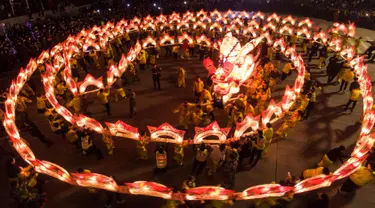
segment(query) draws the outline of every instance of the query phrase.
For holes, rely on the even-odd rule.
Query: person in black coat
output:
[[[354,80],[350,85],[349,89],[350,93],[353,89],[359,89],[360,87],[360,83],[358,82],[358,78],[356,77],[355,76]]]
[[[339,59],[334,56],[329,59],[329,63],[326,70],[328,77],[327,84],[333,83],[332,82],[333,80],[337,75],[342,67],[343,63],[344,62],[340,62]]]
[[[162,90],[161,89],[160,84],[161,70],[160,68],[156,66],[156,63],[153,67],[152,72],[152,76],[154,85],[154,89]]]

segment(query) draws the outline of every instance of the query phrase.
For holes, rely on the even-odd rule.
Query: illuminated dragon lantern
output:
[[[255,56],[249,53],[253,51],[261,41],[261,37],[254,39],[242,47],[241,46],[239,40],[230,33],[227,33],[222,41],[221,41],[219,50],[220,54],[220,59],[218,68],[216,68],[213,62],[210,58],[205,59],[203,64],[207,70],[208,70],[214,85],[214,92],[219,95],[223,97],[223,102],[225,103],[235,94],[239,92],[241,86],[252,74],[256,68],[258,64],[258,55]]]

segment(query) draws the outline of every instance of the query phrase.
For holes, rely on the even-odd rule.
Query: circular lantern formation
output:
[[[213,11],[208,16],[206,11],[200,10],[195,17],[190,11],[182,15],[174,13],[168,16],[160,15],[155,18],[148,16],[143,21],[136,17],[129,21],[122,20],[115,24],[108,22],[105,26],[83,30],[75,36],[70,36],[63,42],[58,44],[48,51],[43,51],[37,59],[31,59],[25,68],[21,68],[17,78],[12,81],[5,105],[4,126],[15,149],[25,161],[34,167],[37,172],[49,175],[60,180],[73,185],[96,188],[127,194],[157,196],[165,199],[186,200],[225,200],[230,199],[243,200],[284,196],[287,192],[301,193],[329,186],[335,181],[348,176],[358,169],[365,159],[374,142],[375,135],[370,133],[375,121],[375,113],[372,109],[373,103],[371,81],[362,57],[356,56],[354,48],[342,46],[340,35],[352,37],[355,35],[355,25],[334,23],[329,33],[322,30],[317,32],[313,30],[313,23],[309,18],[299,21],[291,16],[281,17],[274,13],[265,20],[265,14],[259,12],[253,15],[245,11],[239,13],[229,10],[225,12]],[[212,186],[203,186],[190,189],[183,193],[174,193],[172,188],[154,182],[138,181],[132,183],[118,184],[110,177],[95,173],[70,173],[62,167],[47,161],[37,159],[30,148],[20,135],[15,122],[15,109],[17,97],[23,86],[38,67],[45,66],[46,71],[41,75],[46,97],[54,109],[71,124],[100,133],[104,133],[104,127],[98,121],[82,114],[76,115],[63,106],[59,104],[54,93],[54,87],[53,83],[58,72],[62,72],[64,80],[74,96],[79,96],[85,93],[88,86],[94,86],[99,89],[108,88],[125,72],[128,64],[135,59],[142,49],[151,45],[158,46],[181,44],[185,41],[194,42],[219,51],[221,59],[234,66],[230,71],[224,70],[220,66],[216,69],[213,62],[209,60],[204,61],[205,68],[213,72],[214,91],[223,96],[225,102],[238,92],[240,87],[251,75],[257,64],[256,57],[248,54],[264,39],[272,47],[277,48],[290,59],[296,68],[297,76],[293,87],[286,86],[284,95],[279,103],[272,100],[267,108],[257,116],[247,115],[242,122],[236,124],[236,129],[233,138],[227,138],[228,128],[220,128],[218,124],[214,122],[203,128],[196,127],[193,141],[184,140],[185,131],[176,129],[166,122],[158,127],[147,126],[150,133],[150,141],[157,142],[167,142],[179,144],[187,143],[194,144],[203,142],[210,143],[222,143],[237,140],[250,128],[254,130],[264,128],[266,123],[275,121],[286,113],[295,101],[304,86],[305,68],[302,56],[297,54],[295,47],[287,46],[282,38],[277,39],[273,36],[296,35],[300,38],[314,40],[329,47],[335,52],[340,54],[355,71],[360,83],[360,87],[363,97],[363,119],[361,132],[351,158],[331,175],[320,175],[304,180],[293,186],[282,186],[278,184],[266,184],[250,187],[240,193],[220,187]],[[199,28],[228,32],[222,41],[212,41],[204,35],[197,37],[193,37],[185,33],[180,34],[177,39],[166,35],[158,40],[150,37],[136,43],[129,51],[127,55],[123,54],[118,64],[109,66],[106,83],[100,78],[95,78],[88,74],[82,83],[78,83],[72,78],[70,59],[83,51],[105,49],[108,43],[124,33],[152,30]],[[105,122],[111,135],[136,140],[143,139],[137,128],[120,121],[114,123]],[[253,38],[253,40],[241,47],[238,40],[231,33]],[[217,136],[220,140],[204,140],[207,136]],[[259,18],[267,22],[262,28],[257,21]],[[245,24],[244,18],[252,19]],[[166,136],[173,139],[165,139]]]

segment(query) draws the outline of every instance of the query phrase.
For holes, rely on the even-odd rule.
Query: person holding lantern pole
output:
[[[179,118],[179,125],[185,129],[186,131],[188,128],[189,117],[191,116],[190,110],[191,112],[191,108],[195,105],[191,103],[189,103],[186,101],[184,101],[178,108],[173,111],[173,113],[180,113]]]
[[[265,143],[265,147],[262,153],[262,158],[265,157],[268,151],[268,149],[272,142],[274,132],[273,131],[272,124],[267,122],[265,130],[264,128],[263,131],[263,135]]]
[[[289,128],[294,127],[297,123],[302,117],[303,116],[303,112],[301,111],[295,111],[291,116],[289,120],[285,121],[284,122],[279,128],[276,133],[276,137],[277,136],[280,138],[286,138],[287,136],[287,130],[288,132]]]
[[[103,142],[105,143],[108,153],[108,155],[112,155],[113,153],[114,148],[114,144],[110,130],[108,128],[104,128],[104,131],[102,135]]]
[[[203,113],[202,106],[198,104],[196,107],[197,108],[194,108],[190,114],[191,114],[191,121],[194,126],[199,126],[201,124]]]
[[[341,84],[344,76],[347,70],[350,70],[350,65],[347,63],[343,63],[343,64],[339,71],[337,75],[337,82]],[[341,86],[340,84],[340,88],[341,90]]]
[[[167,153],[162,145],[159,145],[156,150],[156,166],[155,170],[154,175],[157,175],[166,172],[167,168]]]
[[[284,66],[282,70],[281,78],[279,78],[283,81],[291,74],[291,70],[295,69],[294,68],[292,65],[292,64],[289,60]]]
[[[185,70],[181,65],[178,72],[177,81],[177,85],[180,89],[180,87],[185,88],[186,86],[186,72]]]
[[[352,68],[347,68],[343,76],[339,91],[345,91],[350,81],[351,82],[352,82],[355,76],[354,71],[354,69]]]
[[[29,99],[23,96],[19,96],[17,97],[16,106],[16,112],[20,114],[23,121],[23,123],[28,122],[29,120],[29,118],[27,110],[27,103],[32,103],[32,100]]]
[[[266,146],[265,146],[266,144],[265,139],[263,135],[263,131],[262,130],[258,130],[257,134],[254,139],[256,140],[251,140],[252,144],[252,148],[253,147],[251,152],[249,162],[250,168],[251,168],[255,167],[259,160],[261,159],[262,155],[263,152]]]
[[[224,173],[225,173],[223,186],[228,189],[234,189],[236,172],[237,171],[239,156],[237,149],[234,147],[236,146],[235,143],[231,142],[229,146],[229,147],[226,148],[225,162],[223,163],[223,167]]]
[[[79,135],[81,142],[82,154],[85,155],[92,153],[96,154],[98,160],[99,160],[103,159],[103,155],[101,151],[97,148],[95,144],[94,145],[90,136],[87,132],[80,132],[80,137]]]
[[[353,89],[351,92],[349,99],[345,107],[345,112],[348,109],[350,104],[352,104],[351,111],[352,113],[354,109],[358,100],[362,93],[360,89]]]
[[[68,108],[71,107],[73,108],[74,115],[79,115],[81,112],[81,100],[79,96],[75,96],[67,105]]]
[[[191,173],[196,175],[197,176],[200,174],[206,165],[208,156],[208,151],[206,145],[203,143],[201,143],[199,147],[194,149],[195,153],[195,158],[193,164],[192,171]]]
[[[36,100],[37,102],[36,104],[37,108],[37,112],[43,114],[45,111],[47,107],[46,106],[46,102],[47,100],[44,94],[39,94],[39,97],[38,95]]]
[[[143,134],[143,136],[139,138],[139,141],[138,139],[136,143],[137,151],[137,159],[146,160],[148,159],[148,155],[146,146],[148,143],[148,141],[145,134]]]
[[[144,50],[143,50],[137,55],[137,59],[139,64],[140,71],[142,71],[146,70],[147,59],[147,55],[148,56],[146,51]]]
[[[97,96],[102,104],[106,109],[107,115],[111,115],[111,111],[110,104],[108,98],[108,97],[110,94],[109,89],[100,89],[98,93],[97,92]]]
[[[184,149],[187,145],[187,143],[183,144],[176,144],[174,148],[174,152],[175,154],[173,158],[173,160],[175,160],[178,166],[183,166],[184,154]]]
[[[100,64],[97,52],[98,51],[92,50],[89,51],[89,56],[93,61],[97,69],[100,70]]]
[[[358,170],[348,177],[346,181],[344,183],[339,190],[339,192],[350,193],[354,194],[358,189],[369,183],[375,183],[375,164],[371,163],[366,166],[361,166]]]
[[[220,144],[220,146],[216,145],[208,145],[213,149],[212,152],[211,151],[210,156],[208,162],[208,176],[211,176],[215,174],[218,167],[220,167],[222,162],[224,162],[225,158],[225,154],[226,144]]]
[[[156,89],[161,90],[160,83],[161,73],[161,69],[159,66],[158,68],[156,64],[154,64],[152,70],[152,77],[155,91]]]
[[[338,160],[343,164],[343,157],[345,157],[342,152],[345,150],[345,147],[341,145],[341,146],[335,148],[331,150],[323,156],[323,157],[317,165],[319,166],[317,167],[328,167]]]
[[[321,69],[323,65],[326,65],[326,60],[328,56],[328,50],[326,46],[323,46],[320,50],[320,54],[319,52],[320,57],[319,58],[318,69]]]
[[[184,181],[182,187],[182,192],[186,192],[188,190],[192,188],[195,188],[196,186],[195,178],[194,176],[190,176],[187,178],[188,179]]]
[[[329,169],[326,167],[317,167],[319,168],[311,169],[307,169],[302,172],[301,176],[301,180],[302,180],[313,177],[319,175],[323,174],[328,175],[330,175],[331,174]]]
[[[197,79],[194,81],[193,86],[193,91],[195,95],[199,100],[200,96],[200,95],[204,89],[204,84],[200,77],[201,76],[197,76]]]
[[[130,118],[133,118],[136,114],[136,95],[134,91],[132,89],[128,89],[128,94],[127,92],[126,96],[129,100],[129,112]]]
[[[177,61],[179,54],[179,46],[178,45],[174,45],[172,49],[172,55],[175,61],[176,59]],[[168,53],[168,50],[167,51]]]
[[[116,81],[114,82],[115,92],[115,96],[114,101],[117,102],[125,98],[126,96],[125,90],[123,89],[122,82],[120,78],[120,77],[115,76],[114,78]]]

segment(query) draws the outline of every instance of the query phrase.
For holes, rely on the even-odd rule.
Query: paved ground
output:
[[[311,117],[307,120],[301,122],[289,132],[288,139],[274,144],[270,147],[268,156],[259,162],[257,166],[250,171],[244,171],[237,174],[235,191],[241,191],[250,186],[284,179],[288,171],[297,176],[305,169],[314,166],[324,154],[332,148],[342,144],[348,147],[354,146],[360,126],[358,122],[361,112],[361,102],[353,113],[343,112],[343,107],[350,93],[338,94],[338,86],[326,86],[316,105]],[[201,63],[196,58],[192,61],[183,60],[175,62],[168,58],[162,58],[157,62],[162,68],[162,91],[153,90],[150,69],[141,73],[141,82],[129,85],[125,88],[133,88],[137,95],[137,107],[138,113],[135,119],[128,118],[128,101],[124,100],[112,105],[113,112],[111,117],[106,116],[103,107],[95,103],[90,106],[89,111],[93,113],[93,117],[101,121],[115,121],[120,119],[129,124],[139,127],[141,131],[146,131],[146,125],[158,126],[165,121],[176,125],[178,116],[171,111],[184,100],[193,101],[194,97],[191,91],[192,83],[197,74],[205,78],[206,74]],[[149,161],[135,161],[135,141],[115,137],[116,148],[113,156],[106,156],[104,160],[98,162],[94,156],[83,156],[60,137],[54,135],[49,128],[46,118],[37,114],[33,104],[29,109],[30,117],[34,119],[41,130],[54,144],[51,148],[47,148],[25,131],[21,135],[29,141],[34,152],[39,159],[44,159],[61,165],[72,172],[81,167],[89,169],[95,172],[116,176],[119,180],[129,182],[139,180],[153,180],[152,173],[154,166],[153,155],[155,144],[149,145]],[[45,186],[48,197],[46,207],[103,207],[105,195],[100,193],[97,197],[91,198],[85,189],[68,185],[51,178]],[[375,205],[374,185],[367,185],[359,191],[354,199],[346,199],[341,196],[334,196],[338,184],[325,190],[331,195],[332,207],[371,207]],[[181,168],[171,167],[162,178],[153,179],[169,186],[176,185],[180,188],[182,181],[190,174],[192,159],[192,151],[186,149],[185,166]],[[118,207],[159,207],[165,202],[160,199],[141,196],[124,196],[126,203]],[[187,89],[176,88],[176,74],[181,63],[188,73]],[[312,194],[303,194],[296,197],[289,207],[305,207]],[[277,100],[281,98],[285,85],[293,83],[295,76],[294,74],[283,83],[278,85],[272,96]],[[1,197],[0,201],[6,202],[8,185],[4,176],[4,171],[0,171]],[[220,175],[214,179],[208,178],[203,173],[198,179],[198,185],[210,184],[215,185],[220,184]],[[326,82],[325,71],[312,69],[312,76],[325,83]],[[360,29],[358,32],[361,36],[368,37],[374,36],[374,32]],[[219,111],[216,115],[221,126],[226,124],[223,113]],[[100,136],[96,135],[94,142],[105,152]],[[249,207],[249,201],[235,203],[235,207]],[[370,65],[369,73],[375,80],[374,65]],[[1,87],[9,81],[9,77],[3,75]],[[93,71],[94,76],[99,76],[103,71]],[[317,21],[324,27],[327,23],[323,21]],[[6,146],[6,140],[1,140],[2,146]],[[189,129],[188,136],[192,136],[193,132]],[[4,207],[12,207],[4,203]],[[172,148],[168,151],[172,154]],[[363,44],[362,49],[367,47]]]

